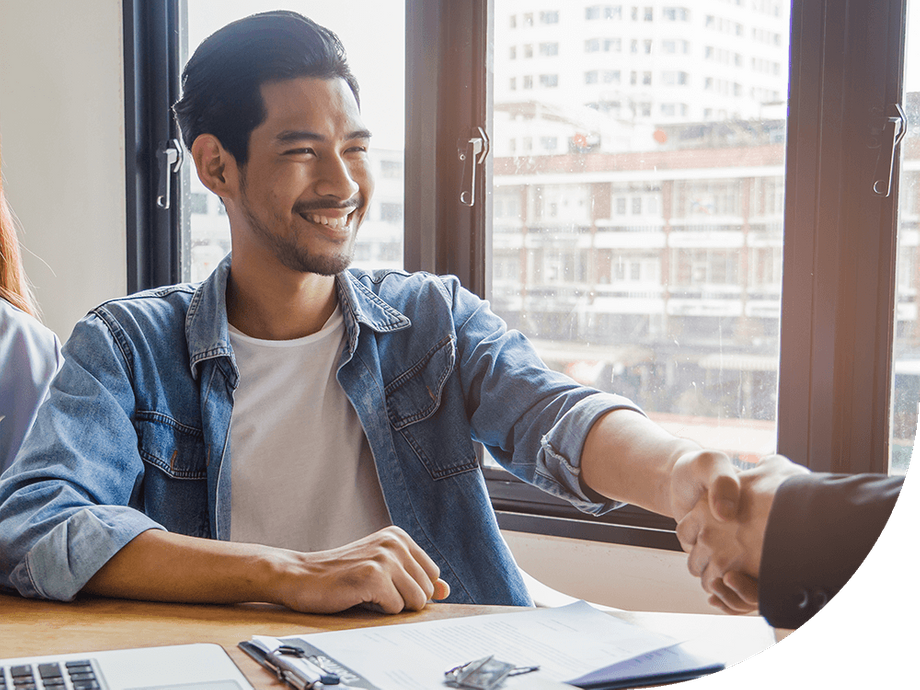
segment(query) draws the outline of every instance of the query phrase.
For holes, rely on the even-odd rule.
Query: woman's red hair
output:
[[[0,297],[33,316],[38,316],[38,311],[27,282],[21,259],[20,248],[12,213],[7,203],[3,189],[2,175],[0,177]]]

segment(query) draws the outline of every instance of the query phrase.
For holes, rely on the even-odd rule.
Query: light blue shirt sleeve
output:
[[[37,320],[4,300],[0,298],[0,472],[4,471],[13,461],[25,435],[31,427],[38,407],[46,396],[52,379],[60,367],[62,360],[60,343],[56,335]]]

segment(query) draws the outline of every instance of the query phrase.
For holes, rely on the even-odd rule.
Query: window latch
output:
[[[458,155],[463,164],[462,180],[463,188],[460,195],[460,202],[470,208],[475,205],[476,173],[477,167],[483,163],[489,152],[489,140],[482,127],[471,128],[469,135],[458,139]]]
[[[907,128],[907,119],[901,106],[897,102],[888,106],[886,111],[879,107],[872,109],[869,127],[869,148],[879,148],[872,190],[875,194],[887,198],[891,192],[894,164],[897,147],[905,135]]]
[[[180,143],[176,138],[161,143],[157,153],[159,168],[158,195],[156,201],[158,208],[169,209],[171,205],[171,187],[173,175],[178,172],[183,160],[183,155]]]

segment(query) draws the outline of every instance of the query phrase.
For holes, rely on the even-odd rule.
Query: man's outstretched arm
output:
[[[714,514],[724,521],[734,517],[740,499],[740,487],[736,471],[727,455],[718,451],[705,450],[692,441],[675,437],[644,416],[630,409],[617,409],[606,414],[596,421],[586,438],[581,457],[582,481],[597,493],[612,499],[626,502],[680,520],[705,496]]]
[[[91,578],[82,591],[97,595],[146,600],[204,603],[266,602],[280,604],[301,612],[332,613],[360,604],[372,604],[389,613],[422,609],[429,599],[443,599],[449,595],[449,586],[439,578],[439,568],[404,531],[396,527],[388,527],[353,543],[323,552],[304,553],[264,546],[203,539],[157,530],[144,531],[121,549]]]

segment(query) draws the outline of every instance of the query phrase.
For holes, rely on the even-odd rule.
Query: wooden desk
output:
[[[194,605],[141,602],[97,598],[83,598],[71,603],[50,602],[0,594],[0,658],[203,642],[218,643],[225,649],[256,688],[280,689],[284,685],[237,648],[237,643],[258,634],[278,636],[521,610],[510,607],[445,604],[431,603],[421,612],[390,616],[359,610],[332,615],[299,614],[281,607],[259,604],[232,605]],[[689,634],[699,642],[699,649],[729,664],[738,662],[771,645],[774,640],[773,631],[760,618],[711,615],[636,613],[611,610],[611,614],[646,628],[675,635]]]

